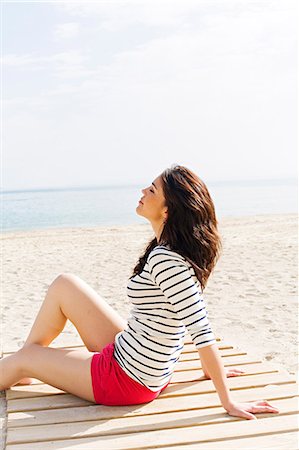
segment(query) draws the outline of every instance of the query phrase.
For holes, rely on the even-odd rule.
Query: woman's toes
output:
[[[15,384],[12,386],[19,385],[28,385],[33,383],[35,379],[31,378],[24,378],[20,380]]]

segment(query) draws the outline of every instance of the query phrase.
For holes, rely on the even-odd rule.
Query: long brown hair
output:
[[[163,191],[165,199],[165,205],[168,209],[168,217],[158,242],[156,238],[152,239],[148,244],[144,252],[133,270],[133,276],[142,272],[148,256],[151,251],[158,245],[166,245],[172,250],[180,254],[191,264],[200,283],[202,290],[206,287],[207,281],[219,258],[222,247],[221,238],[217,228],[217,221],[213,202],[205,183],[194,173],[186,167],[178,165],[174,165],[162,172],[161,176]]]

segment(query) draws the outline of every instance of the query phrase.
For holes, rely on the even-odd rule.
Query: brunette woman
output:
[[[212,379],[222,405],[229,415],[255,420],[255,413],[279,412],[266,401],[236,402],[229,389],[225,378],[245,373],[236,369],[225,370],[209,320],[203,295],[208,279],[220,255],[221,239],[218,231],[214,205],[206,185],[199,177],[186,167],[175,165],[161,173],[143,192],[135,212],[150,222],[155,235],[140,258],[127,285],[127,294],[132,304],[131,315],[126,321],[99,295],[78,276],[67,273],[60,274],[51,284],[24,346],[17,353],[0,360],[0,390],[6,389],[18,383],[23,384],[32,382],[31,377],[92,402],[108,405],[124,405],[145,403],[153,400],[168,386],[183,348],[184,336],[188,331],[198,351],[205,377]],[[68,318],[78,331],[86,347],[86,351],[50,348],[49,345],[63,330]],[[117,284],[117,267],[114,278]]]

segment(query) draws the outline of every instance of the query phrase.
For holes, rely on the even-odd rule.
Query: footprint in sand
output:
[[[270,319],[269,319],[262,317],[262,318],[261,322],[265,324],[271,324],[274,322]]]

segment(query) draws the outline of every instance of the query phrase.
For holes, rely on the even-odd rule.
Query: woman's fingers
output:
[[[264,400],[260,400],[262,401],[257,401],[256,404],[259,405],[263,406],[263,405],[267,406],[271,406],[269,402]]]
[[[277,413],[280,411],[276,408],[271,406],[256,406],[254,407],[252,412],[257,413]]]
[[[240,409],[239,412],[238,416],[241,417],[245,418],[243,419],[248,419],[252,420],[253,419],[257,420],[257,419],[254,414],[252,414],[248,411],[247,411],[244,409]]]
[[[237,403],[233,404],[231,408],[227,409],[228,414],[235,416],[240,417],[247,419],[257,419],[254,414],[261,413],[279,413],[278,409],[272,406],[266,401],[258,401],[254,402]]]
[[[260,408],[264,408],[266,412],[279,412],[279,409],[271,405],[268,401],[263,400],[255,402],[256,407]]]
[[[244,371],[239,369],[233,368],[229,369],[226,372],[227,377],[238,376],[246,372]]]
[[[257,419],[254,414],[251,414],[250,412],[243,410],[240,411],[243,413],[242,417],[243,417],[250,420],[257,420]]]
[[[257,419],[251,412],[236,405],[236,407],[232,409],[234,410],[228,411],[228,412],[230,415],[243,418],[252,420],[253,419]]]
[[[252,402],[250,410],[249,411],[255,414],[258,413],[277,413],[279,412],[278,408],[274,407],[267,402],[265,401],[257,401],[253,403]]]

